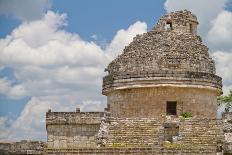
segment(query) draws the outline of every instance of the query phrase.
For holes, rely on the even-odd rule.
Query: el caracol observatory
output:
[[[107,106],[103,112],[83,112],[78,107],[75,112],[54,112],[49,110],[46,114],[47,143],[43,150],[45,154],[51,154],[106,155],[114,154],[115,155],[185,155],[223,155],[224,148],[227,148],[227,152],[232,152],[232,142],[225,143],[223,128],[225,121],[216,118],[217,106],[217,96],[221,94],[222,90],[222,78],[216,75],[215,64],[209,54],[207,46],[203,44],[201,38],[197,33],[197,28],[198,24],[197,17],[189,11],[186,10],[169,13],[161,17],[155,27],[149,32],[136,36],[133,40],[104,70],[108,73],[103,79],[102,94],[107,97]],[[232,114],[227,116],[227,120],[232,120]],[[226,133],[230,131],[227,127]],[[228,126],[232,127],[232,123]]]
[[[79,154],[93,154],[99,151],[99,154],[141,154],[188,154],[196,154],[215,155],[220,150],[222,135],[220,121],[216,120],[217,100],[217,96],[221,94],[222,83],[221,78],[215,74],[215,64],[208,52],[208,48],[202,42],[201,37],[197,35],[197,28],[198,24],[197,17],[189,11],[184,10],[170,13],[161,17],[156,26],[150,31],[141,35],[137,35],[129,45],[125,47],[121,54],[108,65],[105,70],[107,74],[103,79],[103,84],[102,93],[107,96],[107,107],[104,112],[80,112],[80,108],[75,112],[66,113],[58,112],[48,112],[47,116],[48,148],[51,152],[57,149],[76,149]],[[189,118],[183,118],[184,114],[190,115]],[[89,153],[84,153],[80,148],[83,149]]]
[[[167,115],[172,115],[179,116],[184,112],[191,112],[195,118],[216,118],[217,98],[221,91],[221,78],[215,74],[215,63],[209,55],[207,46],[203,45],[201,37],[197,35],[197,28],[198,22],[196,16],[188,11],[177,11],[179,12],[170,13],[161,17],[156,26],[151,31],[141,35],[137,35],[130,44],[126,47],[121,55],[120,55],[107,66],[108,75],[103,80],[103,94],[107,96],[107,101],[110,107],[111,116],[116,117],[124,117],[155,118],[159,119],[163,118]]]

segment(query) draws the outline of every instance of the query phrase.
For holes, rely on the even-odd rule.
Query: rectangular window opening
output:
[[[190,33],[193,33],[193,26],[194,25],[190,24]]]
[[[165,26],[165,30],[168,30],[166,31],[171,30],[174,29],[172,27],[172,23],[171,22],[167,22]]]
[[[177,113],[177,102],[175,101],[167,101],[166,106],[166,115],[176,115]]]

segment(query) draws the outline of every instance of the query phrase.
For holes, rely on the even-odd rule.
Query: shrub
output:
[[[183,112],[181,115],[182,117],[187,118],[191,118],[192,117],[192,113],[190,112]]]

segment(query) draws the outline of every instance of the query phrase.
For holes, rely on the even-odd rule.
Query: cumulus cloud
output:
[[[0,3],[0,14],[5,15],[13,16],[13,17],[18,19],[20,20],[27,21],[34,20],[38,19],[43,16],[44,12],[51,7],[51,3],[50,0],[11,0],[1,0]]]
[[[7,120],[8,122],[7,117],[0,117],[0,139],[3,139],[9,135],[9,131],[6,126],[7,126]]]
[[[114,37],[110,44],[104,49],[99,45],[93,42],[84,40],[77,34],[68,32],[61,29],[68,23],[66,22],[67,14],[60,14],[48,11],[41,19],[23,23],[18,27],[12,31],[12,33],[5,38],[0,39],[0,68],[8,67],[12,69],[19,85],[14,85],[7,81],[3,78],[2,82],[3,88],[0,93],[9,96],[22,89],[21,95],[26,95],[33,98],[27,104],[17,120],[16,119],[8,129],[11,132],[4,139],[19,139],[28,138],[33,139],[41,137],[45,138],[45,113],[49,107],[53,110],[64,111],[74,111],[76,107],[80,107],[82,111],[103,111],[106,102],[104,97],[101,94],[102,77],[104,76],[104,67],[112,60],[114,56],[119,54],[126,45],[130,42],[136,34],[146,33],[147,27],[146,23],[138,21],[125,30],[119,30]],[[5,90],[14,88],[15,91],[9,92],[5,92]]]
[[[28,139],[32,138],[35,139],[39,139],[43,138],[44,141],[46,136],[45,127],[45,114],[47,110],[52,108],[58,110],[70,110],[71,106],[64,106],[60,103],[54,100],[51,100],[47,101],[46,99],[33,97],[26,105],[17,120],[13,122],[11,127],[6,129],[5,124],[6,118],[4,118],[0,119],[0,124],[2,124],[1,133],[5,133],[2,135],[0,135],[1,140],[14,140],[16,141],[22,139]]]
[[[207,39],[211,46],[212,47],[215,49],[225,50],[229,50],[232,49],[232,29],[231,31],[232,23],[232,12],[231,12],[224,10],[218,15],[216,19],[212,20],[211,25],[212,23],[212,27],[209,31],[207,37]]]
[[[5,78],[0,78],[0,94],[5,95],[9,98],[12,99],[20,99],[20,98],[25,96],[26,95],[26,91],[22,85],[20,84],[13,85],[11,81],[10,81]]]
[[[217,51],[212,54],[213,57],[216,62],[217,69],[217,73],[223,78],[223,84],[224,84],[223,88],[224,94],[228,94],[230,92],[228,91],[232,89],[232,79],[231,81],[232,73],[232,69],[231,71],[232,65],[231,61],[232,59],[232,50],[230,51]]]
[[[232,24],[232,12],[230,12],[225,10],[221,12],[220,12],[217,17],[213,20],[212,19],[211,24],[212,26],[207,35],[207,41],[211,49],[211,52],[216,61],[216,64],[217,72],[223,79],[223,90],[224,94],[228,94],[230,92],[228,91],[232,89],[232,79],[231,81],[232,73],[232,69],[231,71],[232,65],[231,61],[232,59],[232,28],[231,30]]]
[[[111,58],[111,59],[116,57],[120,52],[121,51],[124,49],[125,45],[129,44],[132,40],[135,34],[141,34],[145,32],[146,32],[147,28],[147,24],[143,22],[137,21],[136,23],[130,26],[127,30],[123,30],[123,29],[118,31],[116,35],[113,39],[109,46],[108,46],[106,50],[108,54]]]

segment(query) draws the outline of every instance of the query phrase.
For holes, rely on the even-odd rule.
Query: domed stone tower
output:
[[[103,80],[103,94],[107,96],[108,107],[112,117],[129,118],[164,118],[168,115],[179,117],[183,112],[190,112],[194,118],[216,118],[217,97],[221,92],[221,78],[215,74],[215,63],[209,55],[207,47],[202,42],[201,37],[197,35],[197,28],[198,22],[196,16],[189,11],[185,10],[170,13],[161,17],[156,26],[150,31],[141,35],[137,35],[129,45],[124,49],[122,54],[120,55],[107,66],[106,70],[108,73]]]

